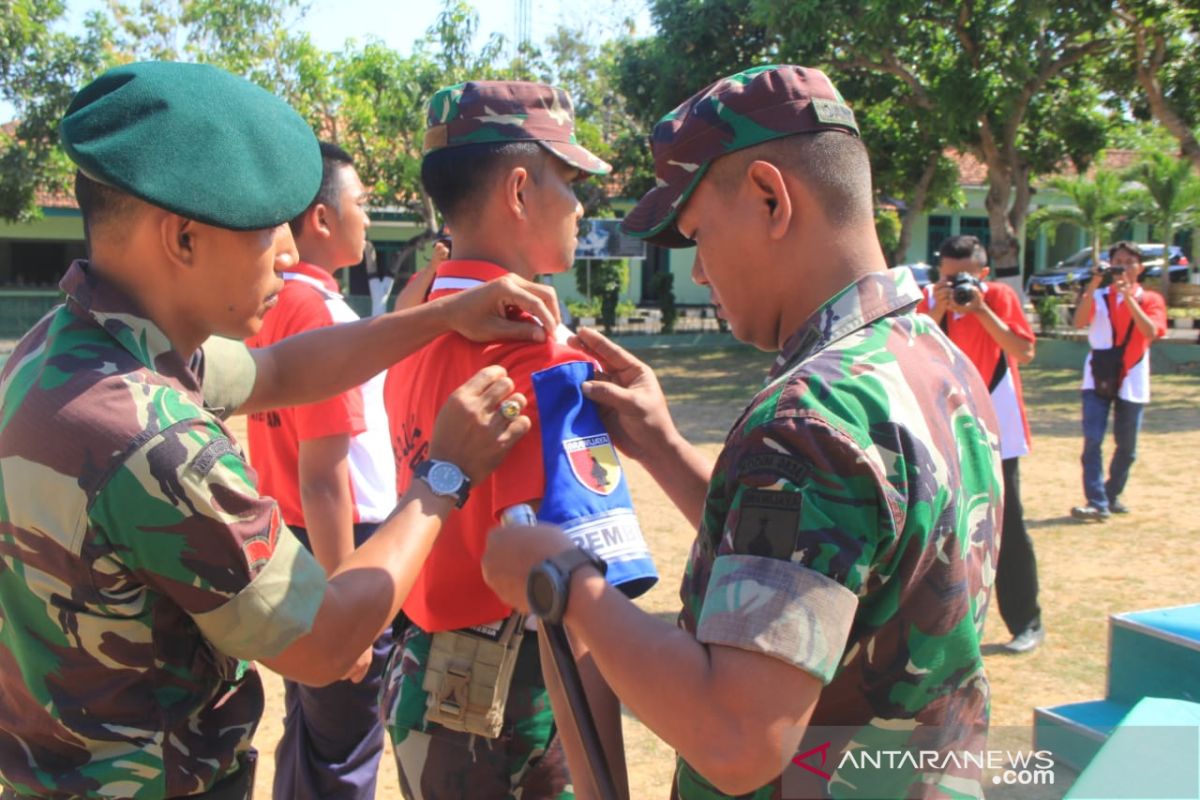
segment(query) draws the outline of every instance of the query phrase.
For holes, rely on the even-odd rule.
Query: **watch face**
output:
[[[527,598],[530,604],[531,611],[543,617],[551,611],[555,600],[555,586],[550,577],[542,569],[536,569],[530,574],[527,585]]]
[[[430,485],[437,494],[453,494],[458,492],[461,487],[463,480],[462,472],[453,464],[446,462],[439,462],[432,465],[428,477]]]

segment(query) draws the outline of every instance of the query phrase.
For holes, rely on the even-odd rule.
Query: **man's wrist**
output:
[[[408,500],[420,503],[422,511],[431,516],[436,516],[445,520],[456,507],[456,499],[449,495],[440,495],[434,492],[424,480],[413,480],[405,496]],[[403,507],[404,503],[400,503],[397,508]]]
[[[564,623],[569,619],[577,619],[584,606],[588,605],[599,597],[607,585],[607,581],[597,568],[591,565],[585,565],[575,570],[570,577],[568,585],[567,600],[564,612]]]

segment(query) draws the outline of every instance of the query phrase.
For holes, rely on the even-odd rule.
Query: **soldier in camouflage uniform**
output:
[[[67,302],[48,314],[21,341],[0,374],[0,793],[13,798],[248,798],[253,787],[253,734],[263,708],[262,687],[251,659],[307,683],[324,684],[344,674],[396,612],[454,500],[416,485],[371,540],[328,577],[281,522],[277,503],[256,493],[255,476],[222,420],[228,413],[310,402],[357,385],[432,337],[455,329],[477,338],[545,339],[540,328],[504,320],[506,304],[520,306],[552,325],[553,293],[510,278],[421,310],[330,329],[252,353],[235,340],[255,332],[297,253],[285,222],[310,204],[322,175],[317,141],[306,123],[280,99],[213,66],[144,62],[113,69],[79,91],[61,126],[63,147],[80,168],[75,184],[88,238],[89,260],[73,263],[62,283]],[[434,432],[431,455],[456,462],[475,479],[485,476],[530,423],[524,416],[511,422],[497,411],[513,383],[493,367],[452,397]]]
[[[678,434],[652,370],[593,331],[579,336],[608,366],[611,380],[584,385],[587,395],[618,412],[613,434],[624,451],[640,460],[698,530],[682,585],[683,608],[675,631],[609,590],[594,569],[584,565],[569,578],[565,622],[591,649],[603,675],[626,706],[679,753],[673,796],[690,800],[832,797],[979,797],[981,768],[959,751],[979,751],[986,738],[989,691],[978,646],[994,573],[1002,498],[996,421],[979,374],[931,321],[914,312],[921,295],[909,272],[887,270],[874,230],[869,165],[852,113],[823,73],[799,66],[754,68],[716,82],[662,118],[652,137],[658,184],[623,222],[627,231],[667,246],[697,246],[694,280],[711,288],[714,302],[738,339],[780,353],[763,386],[740,414],[714,466]],[[571,546],[555,529],[513,527],[492,532],[484,562],[485,575],[501,597],[521,605],[531,566]],[[844,755],[898,749],[923,758],[876,768]]]

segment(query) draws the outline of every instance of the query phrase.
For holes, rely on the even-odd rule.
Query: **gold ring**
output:
[[[499,409],[502,416],[508,420],[514,420],[521,414],[521,407],[518,401],[511,399],[507,399],[501,403]]]

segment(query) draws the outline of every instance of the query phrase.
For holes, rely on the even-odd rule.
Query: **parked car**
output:
[[[1092,268],[1091,248],[1087,247],[1058,262],[1053,268],[1032,275],[1026,285],[1026,294],[1031,297],[1074,294],[1088,281]],[[1140,243],[1136,246],[1141,251],[1145,268],[1141,277],[1141,282],[1162,277],[1163,257],[1166,247],[1160,243]],[[1172,245],[1169,249],[1169,272],[1171,282],[1186,283],[1191,267],[1180,247]],[[1102,249],[1102,255],[1107,253],[1107,247]]]
[[[914,262],[916,263],[894,265],[893,269],[904,268],[909,269],[916,281],[919,287],[923,287],[933,282],[936,278],[934,268],[924,262]]]

